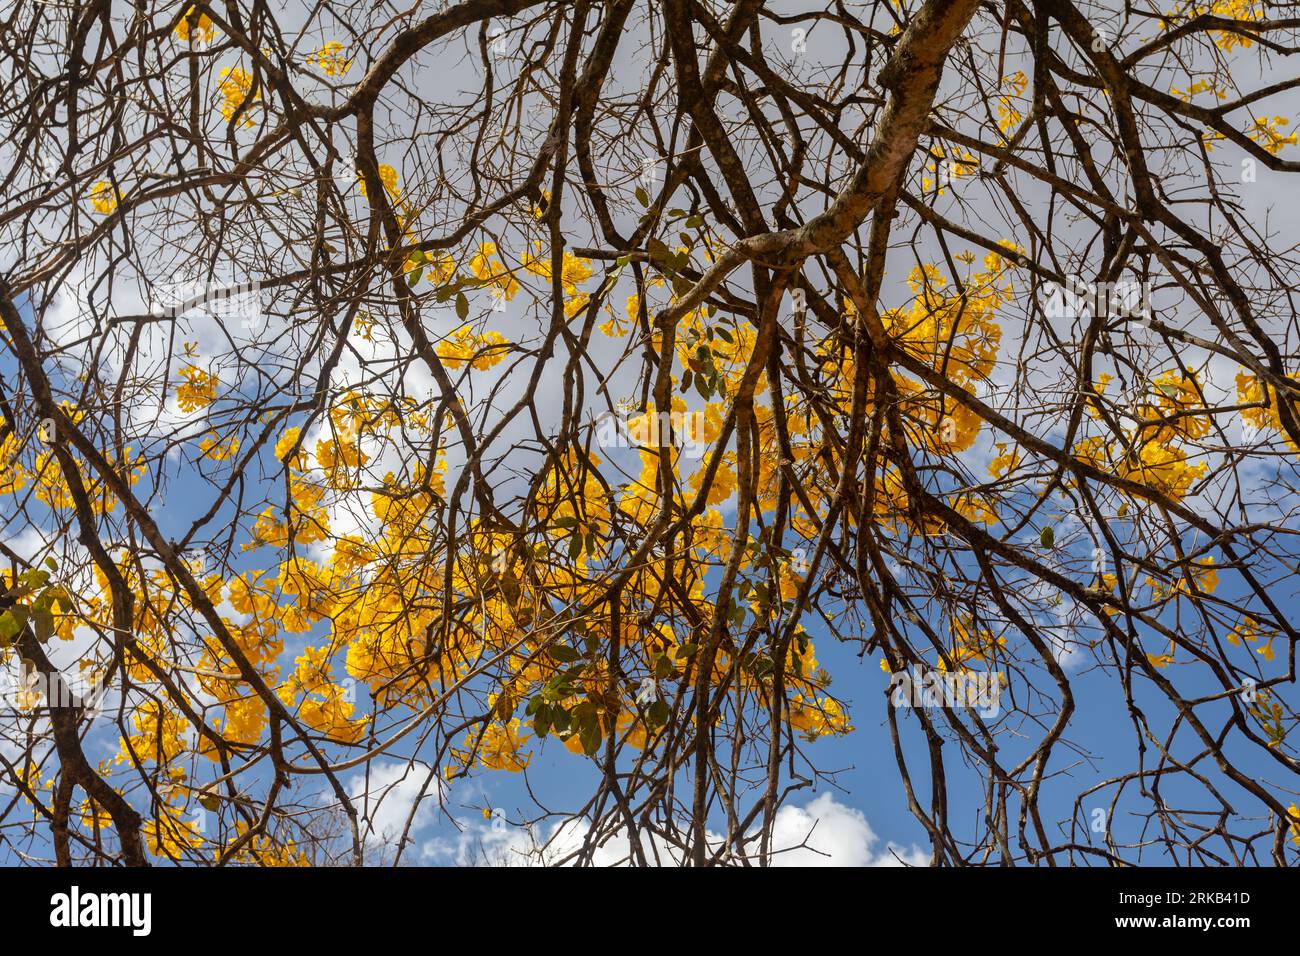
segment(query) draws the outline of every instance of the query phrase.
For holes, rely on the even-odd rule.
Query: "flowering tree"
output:
[[[466,779],[516,774],[529,804],[502,814],[518,859],[584,864],[609,847],[626,863],[765,864],[780,856],[773,825],[792,792],[835,779],[818,755],[832,737],[886,739],[898,770],[880,774],[922,824],[933,863],[1288,862],[1298,844],[1293,538],[1300,428],[1293,225],[1265,218],[1298,170],[1287,120],[1299,23],[1268,0],[1111,4],[1077,0],[888,0],[815,4],[498,0],[451,3],[17,3],[5,14],[0,303],[0,653],[15,680],[0,722],[0,833],[7,852],[30,861],[287,865],[408,861],[422,811],[454,811]],[[543,795],[539,755],[583,791],[560,805]],[[374,821],[393,803],[392,766],[405,784],[399,824],[381,832]],[[1091,707],[1119,716],[1104,741],[1084,742]]]

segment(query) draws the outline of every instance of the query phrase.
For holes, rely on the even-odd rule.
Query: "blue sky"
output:
[[[909,859],[928,837],[906,806],[885,719],[887,675],[879,668],[881,652],[859,656],[861,633],[833,633],[822,622],[805,621],[823,666],[834,676],[833,693],[849,704],[854,732],[804,745],[819,769],[835,775],[792,797],[792,807],[816,809],[833,823],[820,848],[843,859],[881,861],[885,844],[895,843]],[[513,822],[531,814],[534,800],[557,811],[577,808],[589,794],[596,771],[592,763],[552,741],[536,750],[527,775],[484,772],[446,786],[445,805],[465,826],[468,837],[434,811],[420,814],[411,859],[422,863],[463,861],[466,839],[481,838],[496,845],[480,808],[502,808]],[[1090,651],[1062,655],[1078,707],[1064,740],[1053,755],[1041,803],[1044,824],[1055,838],[1059,821],[1071,819],[1075,795],[1106,779],[1136,770],[1139,741],[1113,669],[1100,669]],[[166,533],[179,538],[205,509],[214,487],[172,452],[164,486],[150,473],[140,489],[154,488],[150,506]],[[1295,487],[1292,458],[1250,464],[1244,488],[1253,519],[1293,532],[1295,526],[1282,524],[1296,501],[1275,489]],[[978,830],[985,780],[961,761],[955,743],[946,746],[950,818],[955,835],[962,840]],[[1273,221],[1280,245],[1294,243],[1300,233],[1295,217],[1267,219],[1288,194],[1277,177],[1260,168],[1257,181],[1241,183],[1243,214],[1256,222]],[[988,226],[1011,218],[1002,199],[971,184],[956,183],[935,205],[943,214]],[[1016,546],[1033,549],[1045,524],[1059,530],[1055,561],[1070,557],[1074,574],[1086,574],[1091,548],[1074,535],[1060,502],[1056,502],[1018,535]],[[192,314],[180,323],[173,343],[158,329],[147,334],[145,350],[155,373],[167,362],[167,348],[194,338],[205,356],[221,349],[225,333],[214,320]],[[1030,701],[1036,717],[1023,720],[1003,706],[1002,760],[1014,765],[1041,735],[1054,716],[1052,699]],[[0,499],[0,538],[20,553],[35,555],[53,524],[15,519],[11,501]],[[71,279],[61,301],[50,304],[51,323],[68,340],[88,326],[78,307],[92,269]],[[299,341],[286,330],[273,327],[262,339],[257,371],[281,383]],[[1120,843],[1156,838],[1158,829],[1132,811],[1149,809],[1150,799],[1136,797],[1134,782],[1112,818]],[[1228,740],[1236,765],[1287,800],[1282,769],[1266,754]],[[900,720],[912,780],[923,803],[929,799],[927,760],[914,716],[902,713]],[[1026,344],[1018,326],[1026,310],[1019,300],[1005,315],[1002,363],[993,375],[994,386],[1010,383],[1016,355]],[[1159,736],[1175,719],[1174,711],[1163,695],[1139,678],[1135,684],[1136,702]],[[159,449],[167,426],[181,420],[165,400],[154,407],[131,408],[130,415]],[[1217,691],[1204,668],[1180,657],[1166,671],[1186,696]],[[1258,815],[1254,800],[1202,756],[1197,766],[1233,807]],[[893,252],[884,297],[888,305],[903,305],[909,292],[902,279],[915,261],[906,249]],[[1216,811],[1204,792],[1167,777],[1160,785],[1169,806]],[[1289,616],[1298,606],[1290,568],[1266,562],[1263,571],[1272,577],[1272,595]],[[1231,394],[1233,370],[1189,348],[1181,357],[1204,368],[1217,397]],[[960,457],[973,474],[982,475],[999,437],[986,428],[974,448]],[[119,278],[112,290],[114,309],[127,311],[148,277]],[[1017,198],[1033,215],[1044,215],[1049,196],[1038,184],[1020,182]],[[1080,840],[1096,839],[1087,828],[1094,810],[1109,808],[1112,790],[1085,799],[1078,818]],[[1062,363],[1049,359],[1031,371],[1033,385],[1047,390],[1061,386]],[[423,318],[437,335],[460,324],[451,307],[430,305]],[[91,732],[91,752],[107,757],[116,746],[116,731],[101,720]],[[1162,298],[1156,307],[1200,332],[1205,324],[1174,298]],[[1224,569],[1216,596],[1230,605],[1246,593],[1235,572]],[[1265,663],[1253,647],[1238,648],[1237,659],[1259,665],[1261,675],[1276,676],[1285,656],[1279,643],[1279,660]],[[84,356],[70,350],[59,371],[62,386],[74,391]],[[1151,526],[1114,516],[1109,528],[1122,538],[1142,538]],[[833,64],[843,50],[812,35],[809,56]],[[622,343],[599,341],[594,364],[603,370],[620,356]],[[270,567],[274,560],[267,551],[254,551],[235,557],[236,568]],[[319,636],[320,632],[286,639],[284,663],[286,671],[299,649]],[[1184,758],[1201,752],[1186,726],[1178,732],[1176,752]],[[387,157],[402,175],[402,131],[395,128]],[[1170,610],[1162,621],[1198,634],[1201,623]],[[416,369],[408,372],[407,391],[421,395],[432,383]],[[452,98],[464,77],[459,66],[438,77]],[[376,764],[377,775],[388,783],[396,779],[400,765],[385,758]],[[250,375],[233,387],[254,398],[267,383]],[[412,794],[409,781],[397,785],[388,802],[398,810]],[[7,383],[17,382],[17,371],[7,353],[0,357],[0,373]],[[251,484],[275,498],[275,485],[266,474],[250,474]],[[919,609],[943,633],[947,628],[936,603]],[[923,235],[918,246],[922,257],[939,258],[933,238]],[[785,820],[792,826],[813,820],[816,814],[791,812]],[[1145,851],[1150,862],[1168,862],[1158,842]],[[1163,644],[1144,634],[1143,652],[1163,653]],[[523,336],[534,329],[526,316],[510,315]],[[557,380],[550,372],[542,383],[543,394],[556,395]],[[1146,767],[1158,765],[1159,755],[1149,740],[1146,744]],[[427,761],[431,754],[400,749],[395,756]],[[231,517],[228,506],[217,513],[211,527],[220,528]],[[1277,691],[1284,700],[1297,704],[1293,684]],[[996,45],[996,37],[976,37],[985,54]],[[1239,161],[1229,145],[1218,155],[1230,165]],[[1026,694],[1026,684],[1015,676],[1010,694]],[[1032,675],[1037,686],[1051,687],[1041,668]],[[1203,715],[1226,713],[1226,704],[1202,708]],[[230,256],[231,278],[239,278],[240,259]],[[205,427],[181,421],[191,438]],[[629,291],[620,285],[610,299],[620,303]],[[350,787],[360,785],[356,771],[344,775]],[[66,542],[58,542],[54,553],[63,559]],[[385,821],[400,820],[401,813],[385,812]],[[157,271],[174,279],[160,258]],[[236,536],[236,548],[245,540],[245,527]],[[1188,535],[1183,545],[1195,548],[1197,540]],[[211,766],[199,760],[200,772],[211,773]],[[543,822],[539,832],[549,836],[550,822]],[[75,648],[62,648],[66,664]],[[1003,238],[1022,238],[1008,229]],[[614,384],[630,386],[628,376]]]

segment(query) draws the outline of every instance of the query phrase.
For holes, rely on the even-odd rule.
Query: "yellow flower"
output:
[[[1194,4],[1180,12],[1180,23],[1183,17],[1189,19],[1208,14],[1232,20],[1247,21],[1256,21],[1262,18],[1258,0],[1215,0],[1208,4]],[[1225,52],[1230,52],[1237,47],[1247,48],[1253,45],[1253,41],[1249,36],[1237,32],[1221,31],[1211,32],[1215,45]]]
[[[312,865],[304,853],[296,848],[294,841],[290,840],[279,842],[271,835],[264,833],[254,836],[252,840],[242,843],[239,850],[231,856],[225,847],[218,850],[218,859],[228,858],[229,862],[252,864],[262,867],[304,867]],[[235,824],[234,833],[230,841],[232,845],[247,832],[249,825],[247,821],[240,819]]]
[[[1186,91],[1181,90],[1175,87],[1170,87],[1170,92],[1186,102],[1190,102],[1193,97],[1202,92],[1213,92],[1217,99],[1222,100],[1227,98],[1228,94],[1221,89],[1217,81],[1203,79],[1194,81]]]
[[[587,281],[592,275],[591,260],[575,256],[566,250],[562,255],[561,268],[561,285],[566,295],[576,295],[578,285]],[[525,254],[522,261],[524,269],[549,281],[551,277],[551,258],[549,253],[542,253],[538,244],[538,255]]]
[[[1245,132],[1253,139],[1261,144],[1265,150],[1271,154],[1277,155],[1286,145],[1297,145],[1297,134],[1283,135],[1280,128],[1289,125],[1289,120],[1281,116],[1274,116],[1271,120],[1267,117],[1255,119],[1253,125]]]
[[[520,734],[521,722],[518,718],[503,722],[490,723],[480,737],[477,731],[471,730],[465,739],[467,751],[453,750],[452,757],[461,768],[466,767],[476,746],[478,764],[488,769],[516,772],[521,771],[529,765],[532,755],[520,752],[531,735]],[[484,810],[485,818],[490,818],[491,810]],[[456,767],[447,767],[449,774],[456,771]],[[490,703],[495,703],[496,697],[492,696]]]
[[[969,661],[989,661],[1006,648],[1006,638],[996,637],[988,629],[980,629],[972,633],[970,618],[963,617],[950,621],[950,630],[956,641],[950,655],[960,669]],[[946,669],[946,663],[940,659],[938,669],[942,671]]]
[[[924,168],[935,175],[932,177],[922,173],[922,185],[923,191],[929,192],[937,183],[936,195],[943,195],[946,191],[945,183],[954,179],[967,177],[979,170],[978,160],[967,150],[962,150],[960,154],[955,151],[945,153],[944,158],[931,160]]]
[[[519,290],[519,283],[497,258],[497,246],[493,243],[487,242],[480,245],[479,249],[471,259],[470,268],[482,285],[494,288],[507,301],[512,300]]]
[[[219,379],[214,375],[194,365],[187,365],[181,369],[180,373],[185,382],[177,387],[177,400],[181,411],[187,413],[202,409],[215,401]]]
[[[389,196],[395,199],[400,196],[400,189],[398,185],[398,176],[396,170],[389,164],[379,164],[378,171],[380,180]],[[365,178],[358,173],[358,180],[361,196],[367,196]]]
[[[951,501],[951,506],[961,515],[973,523],[982,523],[986,525],[992,525],[1000,521],[995,504],[986,497],[969,494],[962,494]]]
[[[997,107],[999,128],[1004,134],[1020,123],[1023,117],[1021,112],[1016,108],[1015,101],[1018,97],[1023,97],[1028,84],[1028,79],[1023,71],[1018,71],[1010,76],[1003,78],[1003,84],[1011,88],[1011,93],[999,97]]]
[[[238,452],[240,445],[240,440],[238,436],[233,434],[224,439],[220,439],[214,432],[212,435],[201,440],[200,449],[203,457],[216,461],[228,460]]]
[[[365,733],[366,720],[353,720],[354,705],[345,691],[333,680],[328,648],[308,648],[295,659],[296,669],[292,676],[276,689],[277,696],[288,706],[292,706],[299,696],[298,715],[301,720],[318,731],[336,740],[355,742]],[[309,602],[310,596],[299,595],[299,607],[291,610],[300,611],[304,602]],[[319,619],[320,615],[312,614],[308,616]]]
[[[196,39],[202,42],[207,42],[213,39],[216,31],[213,22],[206,13],[200,13],[194,23],[195,28],[191,29],[191,22],[196,10],[195,6],[190,6],[174,29],[173,34],[182,42],[191,43]]]
[[[995,478],[999,478],[1016,469],[1019,465],[1021,458],[1019,451],[1014,448],[1008,451],[1007,443],[997,442],[996,446],[998,453],[990,462],[988,469],[989,474]]]
[[[253,77],[240,67],[228,67],[221,70],[218,90],[222,97],[221,110],[224,119],[229,123],[239,113],[239,125],[246,128],[253,125],[252,112],[253,104],[261,99],[260,91],[251,95]]]
[[[713,482],[706,493],[706,504],[711,505],[720,503],[732,497],[736,490],[738,476],[732,465],[734,454],[728,454],[723,456],[716,471]],[[705,469],[701,468],[693,472],[689,480],[692,491],[698,493],[705,476]],[[629,424],[629,431],[634,435],[633,424],[639,420],[633,419]],[[668,439],[665,434],[662,438],[665,445]]]
[[[443,253],[430,254],[418,249],[410,254],[403,264],[403,269],[412,285],[421,278],[427,278],[434,286],[440,286],[450,281],[456,275],[457,263],[449,254]],[[358,327],[361,328],[361,324],[358,320]],[[373,327],[373,319],[369,324]]]
[[[11,431],[0,443],[0,495],[16,493],[27,485],[28,475],[18,460],[22,447],[17,434]]]
[[[504,359],[510,347],[510,343],[501,334],[494,331],[475,333],[467,324],[455,330],[436,347],[436,354],[449,369],[456,369],[467,363],[475,370],[484,370],[492,367]]]
[[[809,739],[832,735],[842,735],[852,732],[853,728],[848,721],[848,717],[839,703],[830,697],[814,698],[807,698],[801,693],[795,695],[790,702],[789,720],[792,727],[800,731]]]
[[[292,427],[287,429],[277,442],[274,451],[275,457],[279,460],[283,460],[285,455],[298,443],[299,436],[301,433],[301,429],[297,427]]]
[[[345,56],[345,45],[338,41],[329,41],[307,57],[307,63],[317,65],[325,75],[332,77],[339,77],[348,72],[352,62],[352,58]]]
[[[609,321],[599,326],[600,331],[605,335],[611,337],[620,337],[636,324],[640,305],[640,296],[634,293],[626,299],[626,321],[616,313],[611,306],[606,306],[606,311],[611,317]]]
[[[1252,618],[1247,617],[1243,622],[1235,627],[1227,636],[1228,642],[1235,646],[1243,646],[1243,642],[1255,642],[1259,636],[1256,623]]]
[[[93,185],[88,194],[93,208],[97,213],[105,215],[112,213],[118,207],[118,195],[111,185],[106,181],[100,180]]]

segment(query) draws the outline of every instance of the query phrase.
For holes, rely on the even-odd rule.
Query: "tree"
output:
[[[566,761],[586,796],[570,806],[482,807],[549,863],[584,863],[615,844],[629,863],[768,864],[777,813],[794,792],[836,779],[818,760],[823,738],[888,734],[898,773],[883,773],[925,830],[934,864],[1293,861],[1297,850],[1293,540],[1300,430],[1293,228],[1263,215],[1299,169],[1285,111],[1300,81],[1286,75],[1300,21],[1269,0],[1111,6],[1072,0],[889,0],[814,4],[489,0],[429,4],[18,3],[0,31],[12,93],[0,107],[3,165],[0,394],[1,652],[22,681],[3,720],[1,830],[9,852],[30,860],[286,865],[409,861],[418,816],[433,805],[452,816],[460,779],[530,773],[538,753]],[[871,661],[844,695],[819,661],[846,648]],[[1080,740],[1097,705],[1128,715],[1096,753]],[[375,822],[400,779],[402,822],[382,833]]]

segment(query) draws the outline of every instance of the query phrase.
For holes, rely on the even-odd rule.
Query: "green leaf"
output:
[[[543,690],[541,695],[545,701],[552,702],[559,701],[571,696],[572,689],[570,684],[566,680],[560,679],[553,679]]]
[[[637,199],[643,207],[649,207],[650,203],[649,197],[646,191],[643,187],[638,186],[635,191],[635,194]]]
[[[73,604],[70,596],[64,588],[60,586],[54,586],[46,590],[45,594],[57,608],[62,613],[68,613],[73,609]]]
[[[598,752],[603,739],[603,735],[598,716],[594,713],[584,718],[580,731],[580,738],[584,752],[588,756],[595,756]]]
[[[54,617],[50,608],[50,600],[46,598],[34,604],[32,612],[32,619],[37,640],[43,644],[53,636],[55,628]]]
[[[570,714],[557,704],[549,707],[547,714],[548,721],[554,730],[558,733],[562,733],[568,730],[571,722]]]
[[[521,588],[517,577],[512,573],[508,573],[502,576],[500,583],[501,591],[506,599],[509,606],[513,608],[518,604],[521,593]]]
[[[423,276],[424,271],[423,267],[419,267],[407,274],[408,287],[414,287]]]
[[[1040,544],[1045,548],[1049,549],[1053,548],[1055,540],[1055,535],[1054,530],[1051,525],[1043,528],[1040,534]]]
[[[649,728],[656,729],[665,725],[668,721],[670,714],[669,707],[666,701],[660,698],[656,698],[648,707],[646,715],[646,723]]]
[[[647,249],[652,262],[661,267],[670,267],[674,259],[673,255],[663,241],[657,238],[651,238],[647,245]]]
[[[458,317],[462,320],[467,318],[469,311],[469,302],[463,292],[458,292],[455,305],[455,310]]]
[[[0,639],[11,642],[21,631],[26,623],[28,615],[27,609],[23,607],[14,607],[0,615]]]
[[[43,587],[48,583],[49,577],[49,573],[38,568],[29,570],[20,575],[18,579],[19,583],[30,589]]]
[[[580,653],[575,649],[566,645],[558,644],[550,647],[548,653],[552,658],[561,663],[568,663],[576,660],[580,658]]]

